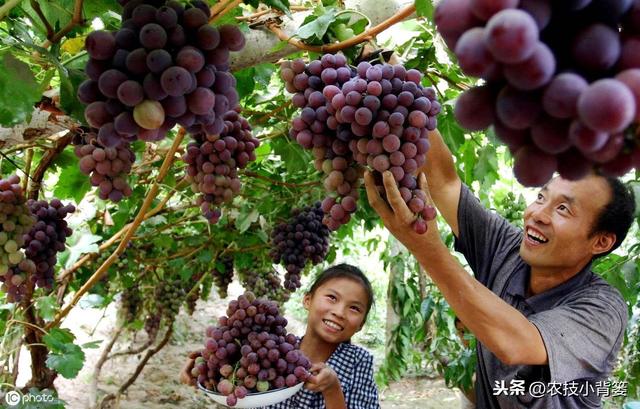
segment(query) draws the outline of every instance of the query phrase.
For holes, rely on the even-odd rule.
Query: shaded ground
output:
[[[129,387],[127,395],[120,400],[118,407],[136,409],[162,409],[179,407],[188,409],[215,408],[213,403],[201,393],[196,393],[192,388],[179,384],[178,376],[187,352],[201,347],[204,330],[226,307],[226,301],[212,299],[207,302],[200,301],[192,318],[183,313],[177,318],[173,340],[163,349],[151,358],[134,384]],[[459,395],[446,387],[441,379],[411,378],[392,384],[391,387],[381,392],[381,404],[383,409],[428,409],[461,408],[461,401]],[[90,309],[86,310],[75,309],[62,326],[70,328],[78,338],[78,343],[109,339],[114,329],[115,319],[115,306],[111,306],[102,318],[102,312]],[[92,376],[95,365],[106,342],[98,349],[88,350],[85,365],[79,376],[71,381],[60,377],[55,382],[61,398],[67,402],[67,408],[89,408],[92,392]],[[141,354],[118,357],[108,361],[103,367],[97,392],[99,398],[110,392],[114,392],[134,371]],[[291,318],[287,329],[299,335],[304,330],[304,324]],[[113,350],[121,350],[131,346],[131,340],[128,336],[117,343]],[[232,285],[229,292],[232,298],[241,292],[240,286]]]

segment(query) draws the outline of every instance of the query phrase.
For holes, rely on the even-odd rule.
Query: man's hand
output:
[[[410,210],[402,198],[392,174],[388,171],[383,172],[383,181],[388,203],[381,197],[376,187],[372,173],[367,171],[364,178],[368,199],[371,205],[381,218],[386,228],[414,254],[419,251],[424,251],[430,248],[445,247],[439,235],[435,219],[427,222],[427,233],[419,234],[414,231],[412,224],[416,217]],[[427,181],[424,173],[420,173],[418,179],[419,187],[428,196],[425,205],[434,206],[429,190]]]

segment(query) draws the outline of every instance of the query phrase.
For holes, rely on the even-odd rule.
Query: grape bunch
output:
[[[295,335],[286,333],[287,320],[280,313],[278,304],[268,299],[256,298],[252,292],[246,292],[228,304],[227,315],[219,318],[218,326],[207,327],[205,346],[195,361],[191,374],[196,381],[207,389],[216,391],[227,396],[227,405],[235,406],[239,400],[254,392],[265,392],[269,390],[293,386],[308,379],[309,375],[310,362],[299,349],[299,340]]]
[[[582,178],[594,168],[607,175],[620,176],[634,167],[640,170],[640,138],[638,132],[640,111],[640,0],[580,0],[561,2],[546,0],[443,0],[436,9],[434,17],[438,30],[455,54],[464,73],[484,79],[485,83],[465,91],[458,99],[454,114],[462,126],[472,131],[485,129],[492,125],[498,138],[507,145],[514,156],[514,175],[524,186],[540,186],[547,182],[556,170],[564,178],[575,180]]]
[[[86,37],[85,47],[90,57],[85,67],[88,78],[78,89],[78,99],[86,105],[85,118],[90,127],[94,128],[100,145],[105,148],[114,148],[138,139],[145,141],[160,141],[177,123],[191,133],[219,134],[223,128],[223,115],[229,110],[237,109],[238,101],[235,78],[229,71],[229,51],[238,51],[244,47],[245,39],[237,26],[225,25],[218,28],[209,25],[210,11],[205,1],[195,0],[184,6],[177,1],[124,0],[121,28],[114,32],[101,30],[93,32]]]
[[[162,312],[156,311],[156,312],[149,314],[145,319],[144,325],[144,329],[148,336],[149,342],[154,342],[157,337],[159,331],[162,318]]]
[[[197,302],[201,295],[201,288],[200,284],[192,293],[191,290],[194,283],[198,283],[204,274],[205,273],[199,272],[201,273],[196,273],[191,276],[190,280],[184,283],[184,290],[186,294],[185,302],[188,314],[193,316],[197,303]]]
[[[199,194],[196,202],[200,207],[204,216],[212,223],[216,223],[221,216],[220,205],[231,201],[241,188],[241,183],[238,177],[238,169],[242,169],[251,161],[256,159],[255,150],[260,144],[259,140],[252,135],[249,122],[235,111],[228,111],[223,116],[218,118],[223,120],[221,127],[215,134],[199,133],[193,135],[193,141],[188,144],[183,160],[187,165],[187,178],[191,183],[192,191]]]
[[[220,297],[225,299],[228,295],[227,291],[230,283],[232,282],[234,274],[233,257],[224,255],[217,260],[216,265],[211,271],[212,276]]]
[[[271,247],[270,256],[273,262],[277,264],[282,263],[286,269],[284,286],[289,292],[301,287],[300,275],[309,260],[313,265],[320,263],[326,256],[329,246],[329,228],[323,224],[323,212],[319,201],[313,205],[298,209],[294,209],[291,214],[291,218],[285,223],[278,224],[271,233]]]
[[[75,141],[76,145],[74,151],[79,160],[79,168],[84,174],[89,175],[91,184],[99,188],[98,196],[104,200],[108,199],[117,203],[125,197],[129,197],[132,192],[127,180],[127,176],[130,171],[135,160],[135,155],[128,142],[124,142],[116,147],[105,147],[98,140],[96,133],[88,132]]]
[[[319,72],[320,81],[311,81],[311,75],[306,83],[298,79],[301,74],[294,76],[291,84],[287,83],[287,90],[297,89],[306,84],[305,92],[294,95],[294,105],[299,106],[306,102],[300,116],[292,121],[291,135],[302,147],[313,150],[316,168],[325,173],[325,189],[332,193],[322,201],[322,208],[325,213],[324,222],[332,231],[349,221],[351,215],[357,208],[357,189],[360,183],[363,166],[373,169],[380,192],[384,195],[381,173],[388,170],[393,174],[404,200],[417,217],[413,225],[415,232],[422,233],[426,232],[427,221],[435,217],[435,208],[425,205],[426,194],[418,188],[416,178],[413,174],[425,161],[426,153],[429,147],[428,131],[436,128],[436,116],[441,110],[433,88],[424,88],[420,83],[423,76],[416,69],[407,70],[400,65],[360,63],[354,71],[344,67],[346,61],[343,56],[326,54],[320,60],[311,61],[306,69],[311,74]],[[303,62],[297,59],[281,69],[281,75],[287,81]]]
[[[299,143],[303,148],[312,150],[316,170],[324,173],[324,186],[328,193],[327,200],[332,200],[339,203],[333,213],[326,209],[323,221],[331,230],[337,230],[342,224],[346,224],[357,207],[358,191],[361,182],[362,168],[355,162],[342,133],[338,132],[335,111],[331,105],[327,104],[327,99],[323,93],[325,88],[332,90],[338,89],[356,75],[355,71],[348,66],[346,58],[340,54],[325,54],[318,60],[312,60],[307,64],[302,60],[285,61],[281,66],[281,76],[285,83],[286,90],[294,94],[292,100],[293,105],[302,109],[300,116],[293,119],[290,134],[291,138]]]
[[[24,234],[31,228],[35,221],[27,205],[18,176],[14,175],[0,180],[0,282],[4,283],[0,287],[7,295],[7,301],[12,302],[21,300],[26,290],[25,274],[17,271],[13,266],[17,265],[29,266],[22,251],[24,240]]]
[[[179,313],[180,307],[186,294],[181,279],[174,279],[172,280],[164,280],[159,283],[155,290],[155,299],[159,312],[171,322],[174,320],[175,316]]]
[[[75,212],[75,207],[71,205],[65,205],[59,200],[54,198],[49,202],[43,200],[37,201],[31,199],[26,202],[31,213],[35,218],[35,223],[29,231],[23,235],[23,245],[25,257],[17,266],[12,267],[5,277],[5,283],[10,282],[16,287],[9,287],[8,295],[16,301],[20,301],[24,293],[25,277],[29,276],[36,286],[50,290],[54,287],[54,268],[57,262],[57,253],[65,250],[66,238],[73,234],[64,218],[70,213]],[[16,280],[21,283],[16,285]]]
[[[290,293],[284,290],[282,283],[276,271],[272,269],[267,269],[258,271],[250,270],[241,270],[238,272],[240,282],[245,289],[252,292],[257,296],[266,298],[280,302],[285,302],[289,299]]]
[[[123,322],[128,323],[135,321],[139,313],[142,306],[142,297],[140,289],[137,285],[125,289],[121,294],[120,301],[120,310]]]

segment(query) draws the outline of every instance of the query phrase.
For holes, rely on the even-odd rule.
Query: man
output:
[[[627,322],[627,307],[619,292],[590,271],[591,259],[609,253],[621,244],[632,222],[635,204],[632,195],[619,181],[593,175],[579,181],[570,181],[556,177],[540,190],[536,201],[527,208],[524,215],[524,231],[510,225],[506,220],[484,208],[457,176],[451,155],[438,132],[432,132],[430,138],[431,144],[426,163],[419,178],[420,184],[451,228],[456,238],[456,249],[465,256],[474,273],[473,278],[459,264],[440,238],[435,220],[429,223],[427,234],[419,235],[411,228],[413,216],[404,203],[389,172],[383,175],[388,204],[378,194],[371,174],[367,173],[365,179],[369,200],[390,232],[406,246],[426,270],[463,323],[479,339],[476,390],[476,408],[599,408],[602,404],[595,387],[608,376],[614,366]]]

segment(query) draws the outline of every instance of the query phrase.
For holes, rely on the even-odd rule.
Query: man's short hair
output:
[[[611,249],[606,252],[594,255],[594,259],[602,257],[607,255],[619,247],[624,240],[633,222],[635,211],[635,199],[632,190],[626,187],[619,179],[614,177],[602,176],[606,181],[612,193],[609,203],[604,207],[596,219],[589,237],[599,233],[614,233],[617,239]]]

